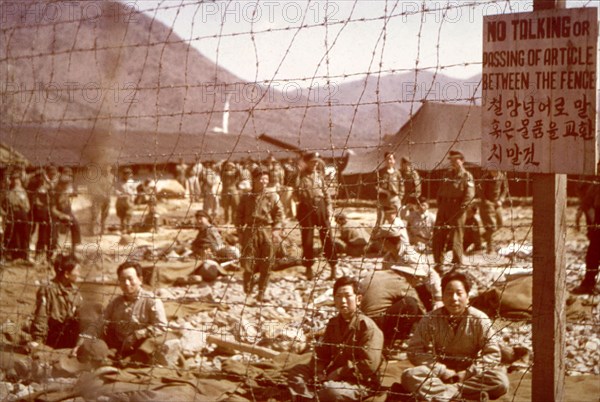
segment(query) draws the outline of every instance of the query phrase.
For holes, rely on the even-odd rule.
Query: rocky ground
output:
[[[211,282],[184,283],[176,279],[189,276],[197,262],[168,253],[174,247],[180,251],[195,236],[193,229],[179,229],[175,226],[191,216],[201,206],[180,200],[159,203],[158,209],[165,224],[157,233],[136,234],[126,238],[114,232],[99,238],[85,237],[85,244],[77,251],[85,262],[82,290],[104,304],[117,292],[114,272],[117,265],[132,255],[143,258],[142,264],[154,267],[151,280],[157,294],[165,303],[174,337],[166,345],[163,363],[195,371],[220,372],[225,360],[257,362],[272,353],[285,352],[302,353],[308,349],[315,336],[334,313],[331,290],[332,282],[325,280],[329,273],[324,261],[319,262],[324,271],[314,281],[305,281],[302,267],[293,267],[273,273],[265,303],[259,303],[242,291],[241,273],[231,265],[229,274]],[[506,210],[506,225],[498,234],[498,247],[505,255],[476,253],[467,257],[466,266],[477,282],[475,293],[484,291],[491,286],[502,282],[510,275],[526,275],[531,272],[531,207],[523,205]],[[567,323],[566,368],[567,376],[600,375],[600,319],[598,308],[599,296],[569,297],[568,304],[577,304],[584,313],[570,318]],[[11,326],[22,326],[33,311],[36,289],[52,276],[44,265],[13,264],[3,267],[0,286],[1,301],[0,318],[4,330]],[[585,269],[584,258],[587,242],[584,234],[570,226],[567,233],[567,290],[579,283]],[[501,333],[504,344],[531,350],[531,321],[497,318],[494,325]],[[381,267],[381,258],[344,258],[339,263],[341,273],[362,277]],[[351,223],[372,227],[376,212],[366,204],[338,204],[338,211],[344,210]],[[509,367],[515,373],[530,373],[533,359],[526,356]],[[2,396],[13,399],[22,387],[13,382],[4,382]],[[221,341],[261,346],[250,353],[225,347]],[[286,235],[299,244],[299,234],[294,220],[287,222]],[[85,223],[86,203],[82,199],[78,205],[80,220]],[[568,222],[574,222],[575,207],[568,207]],[[398,349],[395,357],[402,358],[402,350]],[[223,227],[224,231],[233,231],[233,227]],[[110,223],[116,223],[112,214]]]

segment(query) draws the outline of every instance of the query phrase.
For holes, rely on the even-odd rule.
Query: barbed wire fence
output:
[[[14,365],[27,351],[28,329],[35,311],[36,292],[55,277],[51,265],[34,253],[40,230],[31,205],[18,209],[10,198],[20,192],[10,188],[9,178],[17,171],[30,201],[38,190],[33,184],[43,169],[54,164],[61,175],[75,177],[69,202],[83,234],[80,246],[73,245],[74,236],[61,222],[56,254],[74,252],[82,262],[81,294],[98,308],[119,295],[116,267],[126,260],[139,261],[144,268],[144,283],[166,307],[169,335],[154,347],[160,358],[137,366],[140,382],[114,377],[104,383],[104,394],[154,390],[158,396],[164,383],[180,380],[193,388],[178,395],[184,400],[233,395],[250,400],[288,400],[286,370],[302,360],[296,356],[312,351],[328,320],[336,314],[326,258],[316,258],[314,279],[304,277],[300,236],[301,223],[288,210],[282,225],[282,240],[263,302],[244,292],[237,225],[224,219],[219,180],[208,183],[229,162],[233,162],[248,186],[250,170],[271,156],[280,161],[293,159],[293,168],[303,167],[302,155],[318,151],[332,172],[328,186],[333,199],[332,237],[338,239],[342,231],[333,218],[346,213],[349,228],[374,230],[378,203],[378,171],[385,167],[384,151],[410,158],[421,177],[422,193],[434,209],[450,150],[464,150],[477,189],[485,182],[480,164],[481,140],[481,78],[453,79],[447,75],[463,69],[480,69],[479,59],[442,63],[448,24],[460,24],[460,17],[530,11],[532,6],[511,0],[466,2],[378,2],[380,14],[365,12],[360,1],[348,2],[341,18],[340,3],[315,1],[248,3],[230,1],[88,2],[3,1],[0,6],[2,104],[1,108],[3,249],[0,276],[3,370],[7,397],[52,394],[52,378],[65,376],[49,363]],[[529,174],[507,173],[510,193],[503,205],[504,224],[495,234],[495,251],[466,250],[461,268],[475,281],[473,296],[503,297],[517,278],[529,278],[532,270],[532,212]],[[488,309],[513,385],[505,401],[531,396],[522,391],[535,361],[531,351],[531,290],[526,284]],[[106,165],[114,167],[115,183],[125,168],[133,168],[136,185],[149,178],[156,186],[145,196],[158,201],[133,206],[133,223],[155,214],[150,227],[124,231],[116,215],[116,194],[112,194],[104,235],[92,232],[92,191]],[[600,375],[598,296],[571,296],[567,303],[566,376]],[[585,271],[586,232],[577,208],[585,188],[597,184],[597,177],[569,176],[566,244],[567,290],[579,283]],[[212,282],[197,277],[207,255],[193,255],[191,244],[197,232],[195,211],[206,210],[228,245],[239,248],[237,258],[223,265],[227,273]],[[364,72],[351,67],[340,73],[338,47],[363,28],[371,30],[378,24],[374,41],[364,53]],[[381,251],[354,256],[341,254],[337,263],[338,275],[350,275],[370,282],[383,265]],[[254,81],[246,81],[220,68],[232,41],[244,43],[250,50],[240,48],[240,63],[255,63]],[[385,387],[400,381],[401,368],[409,367],[404,343],[385,350],[389,360],[382,366]],[[410,41],[410,63],[390,63],[388,53]],[[297,10],[296,18],[270,21],[265,10]],[[434,269],[430,245],[415,254],[425,269]],[[306,75],[282,75],[289,64],[300,64],[310,60]],[[25,247],[11,241],[17,226],[28,232]],[[401,36],[396,26],[412,23],[414,37]],[[299,56],[297,49],[312,43],[306,37],[323,42]],[[213,46],[214,63],[196,50]],[[186,178],[176,185],[177,166],[185,166]],[[268,42],[284,49],[283,54],[268,54]],[[172,30],[187,25],[188,38]],[[58,361],[59,352],[49,352],[50,361]],[[482,29],[470,20],[472,31]],[[213,383],[228,379],[228,386]],[[208,185],[198,189],[202,177]],[[404,81],[389,81],[403,75]]]

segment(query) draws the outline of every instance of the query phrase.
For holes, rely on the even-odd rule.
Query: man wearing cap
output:
[[[304,166],[301,172],[298,193],[298,201],[297,216],[300,227],[303,252],[303,264],[306,269],[306,276],[309,280],[313,278],[312,266],[315,260],[314,251],[314,229],[318,229],[324,255],[331,268],[331,274],[329,279],[335,279],[336,273],[337,256],[333,242],[329,219],[333,212],[331,200],[327,188],[323,173],[319,170],[320,160],[314,152],[303,155]]]
[[[410,200],[418,200],[421,195],[421,178],[418,172],[414,168],[412,163],[408,157],[404,156],[401,159],[401,166],[400,171],[404,185],[405,192],[403,197],[401,201],[403,206],[408,204]]]
[[[163,303],[150,292],[142,289],[142,269],[139,263],[132,262],[125,262],[117,268],[118,281],[123,294],[114,298],[104,311],[104,321],[103,338],[110,347],[116,349],[119,356],[124,357],[134,354],[145,341],[165,334],[167,327],[167,319]]]
[[[417,249],[424,250],[431,246],[431,242],[433,234],[433,230],[435,223],[435,216],[429,209],[429,203],[425,197],[420,197],[417,202],[411,205],[411,210],[407,217],[407,228],[411,245],[415,246]]]
[[[240,251],[235,245],[227,245],[224,241],[218,229],[213,224],[211,217],[204,210],[198,210],[195,215],[196,221],[196,227],[198,231],[197,235],[191,245],[192,253],[200,260],[213,259],[221,263],[227,261],[235,260],[240,258]]]
[[[395,157],[393,153],[388,151],[384,153],[385,167],[378,171],[377,183],[378,187],[378,202],[376,222],[376,226],[382,223],[383,219],[383,209],[385,205],[390,205],[400,210],[405,191],[404,184],[401,173],[395,167]]]
[[[407,279],[408,283],[416,289],[423,303],[428,310],[433,306],[437,306],[441,304],[441,295],[440,278],[437,272],[429,267],[429,265],[419,264],[420,256],[414,248],[410,245],[408,233],[404,221],[398,217],[398,211],[389,205],[385,210],[384,223],[373,231],[372,240],[381,242],[380,253],[384,256],[382,266],[384,270],[388,270],[392,269],[401,271],[403,276]]]
[[[462,265],[463,249],[463,241],[466,212],[474,197],[474,183],[472,175],[464,167],[464,155],[459,151],[454,150],[449,152],[450,167],[444,176],[437,195],[437,202],[438,208],[433,237],[433,253],[437,271],[441,271],[447,244],[452,248],[453,256],[452,263]]]
[[[137,186],[133,179],[133,172],[131,168],[127,167],[122,170],[121,179],[116,186],[116,193],[117,197],[116,204],[116,213],[120,221],[120,228],[122,233],[128,233],[131,229],[131,220],[133,213],[134,202],[137,191]]]
[[[222,184],[221,195],[221,205],[224,213],[223,220],[224,224],[231,224],[235,223],[235,217],[239,204],[240,199],[237,186],[241,180],[241,173],[234,163],[230,161],[226,161],[221,168],[221,180]]]
[[[40,344],[44,344],[54,348],[75,348],[80,340],[80,330],[81,308],[83,303],[83,299],[78,289],[75,285],[81,273],[79,262],[73,255],[59,255],[54,262],[55,277],[48,285],[39,289],[36,299],[36,308],[31,327],[33,341],[28,345],[33,348]]]
[[[258,168],[253,172],[252,191],[243,195],[238,209],[236,227],[240,237],[241,251],[241,263],[243,270],[244,291],[249,295],[253,292],[255,273],[259,272],[257,301],[263,301],[273,263],[274,249],[274,243],[279,239],[281,227],[283,220],[283,213],[278,194],[274,192],[267,192],[267,187],[269,183],[269,174],[267,170]]]
[[[368,235],[364,229],[356,224],[352,225],[348,225],[348,219],[345,213],[341,213],[336,216],[335,220],[337,225],[336,229],[337,235],[335,241],[336,253],[338,254],[342,253],[356,257],[363,256],[365,252],[365,247],[368,242]]]
[[[508,195],[508,180],[503,172],[496,170],[488,170],[482,177],[480,185],[480,196],[481,200],[480,207],[480,216],[485,230],[483,236],[486,243],[486,250],[488,254],[493,252],[493,234],[503,225],[502,206],[505,199]]]
[[[58,225],[64,225],[68,227],[71,235],[71,242],[72,254],[75,250],[76,245],[81,244],[81,233],[79,223],[72,210],[71,199],[74,193],[73,186],[73,179],[71,175],[63,173],[60,177],[51,200],[51,212],[53,220],[53,224]]]

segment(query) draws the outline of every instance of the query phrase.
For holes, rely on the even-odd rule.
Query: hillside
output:
[[[57,2],[26,0],[6,16],[0,31],[0,79],[7,84],[2,108],[4,133],[11,131],[6,126],[17,125],[67,126],[82,129],[96,129],[100,132],[146,131],[150,133],[177,132],[196,134],[209,133],[222,125],[223,108],[229,94],[230,106],[229,133],[255,136],[265,132],[277,135],[311,137],[329,133],[328,111],[301,98],[296,101],[284,98],[278,91],[247,83],[216,65],[172,32],[170,28],[146,15],[135,13],[125,5],[111,1],[106,2],[96,1],[83,3],[85,7],[69,7],[67,2]],[[334,126],[330,131],[333,136],[345,135],[347,131]],[[90,18],[91,4],[97,11],[98,18]],[[49,16],[50,3],[58,12]],[[101,145],[103,141],[100,134],[93,139]],[[3,134],[3,141],[10,142],[10,134]]]

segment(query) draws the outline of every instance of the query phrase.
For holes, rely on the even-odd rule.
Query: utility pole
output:
[[[564,250],[566,233],[566,189],[567,179],[565,174],[545,173],[534,173],[533,178],[533,305],[532,338],[534,359],[532,377],[532,402],[564,401],[566,315],[565,311],[566,275]],[[565,8],[565,0],[533,0],[534,12],[553,9]]]

